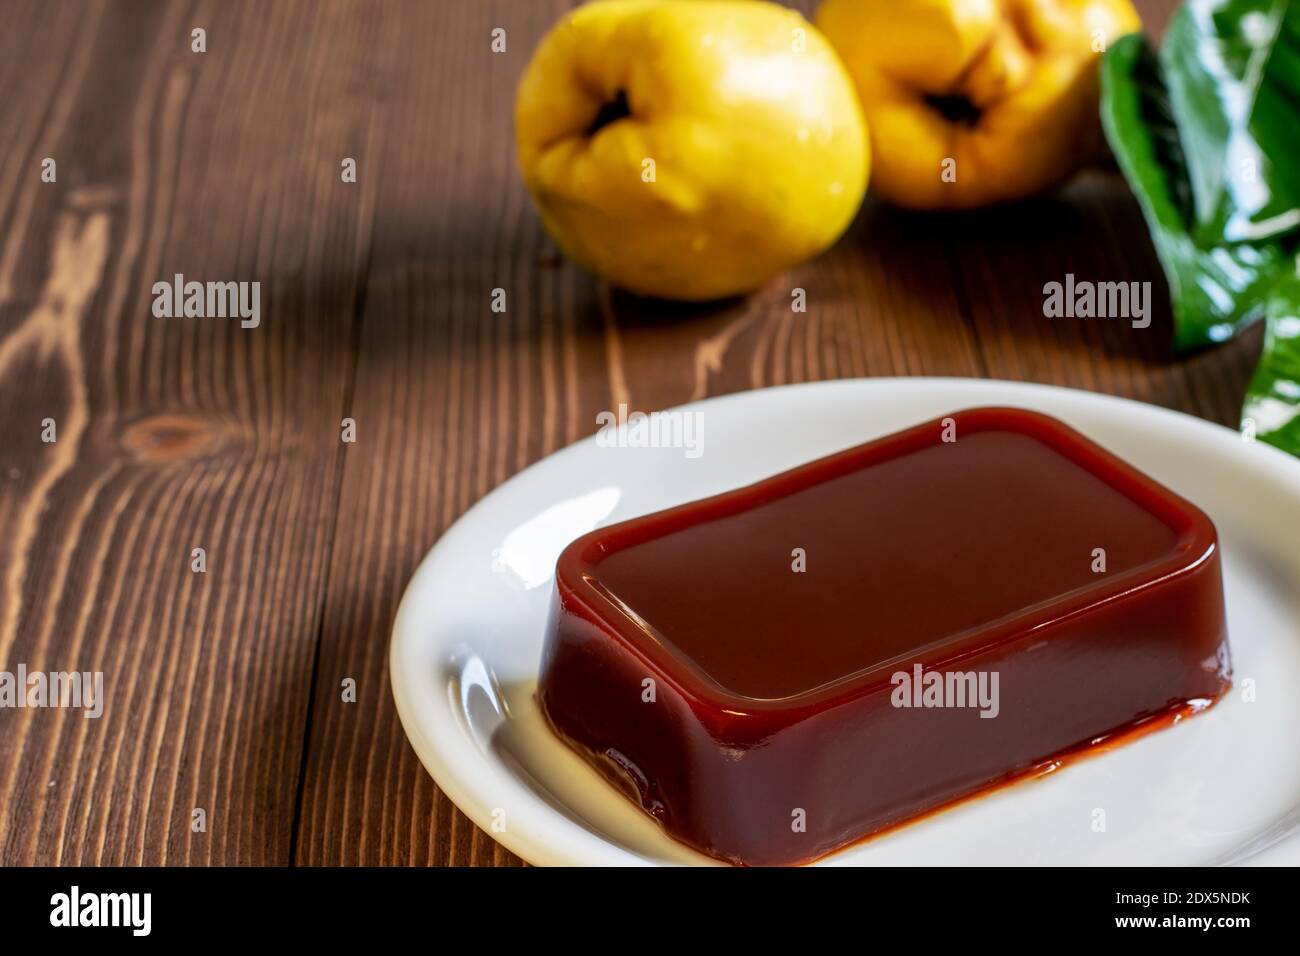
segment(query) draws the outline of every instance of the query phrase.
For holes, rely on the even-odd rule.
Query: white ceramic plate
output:
[[[438,784],[468,816],[519,856],[535,864],[646,864],[711,862],[672,840],[548,731],[533,698],[555,561],[565,544],[591,529],[753,482],[805,461],[962,408],[994,404],[1027,407],[1059,417],[1207,511],[1217,526],[1222,547],[1235,684],[1228,696],[1205,714],[1039,780],[1017,784],[831,855],[824,864],[1192,864],[1300,862],[1300,547],[1300,461],[1203,420],[1114,397],[1044,386],[976,380],[907,378],[829,382],[741,393],[685,407],[703,413],[702,454],[688,458],[683,449],[599,447],[593,437],[564,449],[524,471],[484,498],[447,532],[419,566],[399,607],[391,648],[391,679],[400,717],[415,750]],[[1105,810],[1105,832],[1093,832],[1093,810]]]

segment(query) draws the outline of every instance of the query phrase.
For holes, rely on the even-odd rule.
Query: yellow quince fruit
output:
[[[857,86],[870,129],[874,165],[872,191],[888,201],[913,208],[965,208],[1028,197],[1055,188],[1099,155],[1102,145],[1098,108],[1098,61],[1110,42],[1141,27],[1130,0],[824,0],[814,19],[840,54]]]
[[[641,295],[684,300],[708,300],[751,291],[776,274],[826,249],[850,223],[864,196],[869,164],[867,134],[852,82],[827,40],[796,12],[758,0],[596,0],[567,15],[543,38],[521,78],[516,97],[516,136],[521,170],[547,228],[567,256],[618,286]]]

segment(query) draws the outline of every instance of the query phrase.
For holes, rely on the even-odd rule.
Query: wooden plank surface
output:
[[[562,259],[543,232],[516,171],[511,132],[513,86],[537,38],[569,5],[565,0],[77,3],[7,0],[0,53],[0,275],[0,668],[105,670],[107,710],[98,722],[61,710],[0,712],[0,863],[519,864],[464,818],[423,772],[398,725],[387,680],[387,640],[401,590],[429,545],[470,505],[522,467],[594,430],[596,413],[624,401],[645,410],[760,386],[826,378],[889,375],[985,376],[1056,383],[1138,398],[1232,424],[1259,344],[1258,334],[1184,361],[1170,357],[1164,286],[1136,206],[1114,172],[1090,173],[1054,199],[963,216],[919,216],[870,204],[838,246],[740,303],[671,308],[612,293]],[[1153,327],[1042,318],[1042,285],[1070,273],[1099,280],[1154,280],[1158,305]],[[254,330],[228,320],[152,318],[150,285],[174,275],[263,282],[266,319]],[[790,312],[791,287],[807,289],[809,313]],[[58,160],[58,183],[39,182],[43,157]],[[207,29],[208,52],[190,52],[190,29]],[[357,159],[358,183],[340,182],[342,158]],[[1142,5],[1157,30],[1173,4]],[[190,571],[191,548],[207,549],[207,573]],[[508,312],[489,311],[492,289],[507,289]],[[356,420],[356,444],[339,441],[342,418]],[[493,28],[507,29],[507,52],[490,51]],[[41,442],[43,418],[57,420],[58,442]],[[207,832],[191,831],[193,808],[207,811]],[[356,680],[357,702],[341,699],[345,679]]]
[[[8,669],[104,671],[105,712],[97,721],[61,708],[0,713],[0,861],[7,863],[285,863],[290,858],[312,672],[343,460],[338,426],[349,397],[375,194],[340,183],[338,157],[373,147],[382,26],[358,7],[279,2],[264,5],[31,3],[16,9],[26,29],[4,31],[0,64],[55,65],[52,76],[34,78],[28,98],[5,97],[6,193],[0,196],[6,271],[0,274],[0,397],[3,431],[0,654]],[[152,283],[175,274],[263,282],[269,315],[256,330],[230,320],[152,318]],[[209,53],[190,53],[190,28],[207,24]],[[41,158],[56,159],[57,182],[40,182]],[[55,418],[57,442],[41,442],[41,420]],[[190,570],[194,547],[206,549],[206,573]],[[206,831],[190,827],[194,808],[205,810]],[[26,110],[37,112],[36,128],[24,135]]]

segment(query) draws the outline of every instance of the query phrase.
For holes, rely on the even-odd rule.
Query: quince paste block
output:
[[[572,543],[560,556],[537,697],[552,728],[675,838],[711,856],[741,864],[785,864],[813,860],[852,841],[1031,770],[1043,762],[1163,714],[1209,705],[1227,689],[1230,672],[1217,533],[1206,514],[1059,421],[1018,408],[980,408],[957,413],[818,460],[744,488],[594,531]]]

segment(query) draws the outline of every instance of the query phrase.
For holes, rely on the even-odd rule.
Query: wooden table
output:
[[[513,85],[539,35],[569,4],[559,1],[362,3],[307,0],[128,2],[5,0],[0,41],[0,564],[0,669],[105,671],[107,709],[99,721],[62,709],[0,711],[0,862],[7,864],[519,864],[440,794],[404,739],[387,684],[387,641],[397,602],[419,558],[462,511],[521,468],[595,430],[595,413],[624,402],[643,411],[748,388],[826,378],[901,375],[977,376],[1046,382],[1123,395],[1233,425],[1260,342],[1259,333],[1184,361],[1171,358],[1164,284],[1137,207],[1115,172],[1087,174],[1056,199],[961,216],[908,214],[870,203],[837,247],[742,303],[673,309],[614,294],[563,260],[543,232],[515,168],[511,129]],[[1153,280],[1158,310],[1148,330],[1122,321],[1044,319],[1042,285],[1071,273],[1099,281]],[[174,275],[261,281],[265,319],[255,330],[228,319],[153,318],[151,285]],[[807,315],[789,310],[790,287],[807,289]],[[508,289],[508,313],[490,311],[492,289]],[[1171,4],[1153,3],[1147,22],[1159,31]],[[190,52],[192,28],[207,29],[207,53]],[[356,420],[356,444],[341,442],[341,419]],[[489,50],[496,26],[507,29],[507,52]],[[341,162],[356,159],[357,183],[341,182]],[[44,158],[56,160],[57,182],[40,181]],[[43,419],[55,419],[57,442],[42,442]],[[196,547],[205,549],[207,572],[191,571]],[[192,831],[193,809],[206,811],[206,831]],[[345,679],[356,680],[356,703],[342,700]]]

